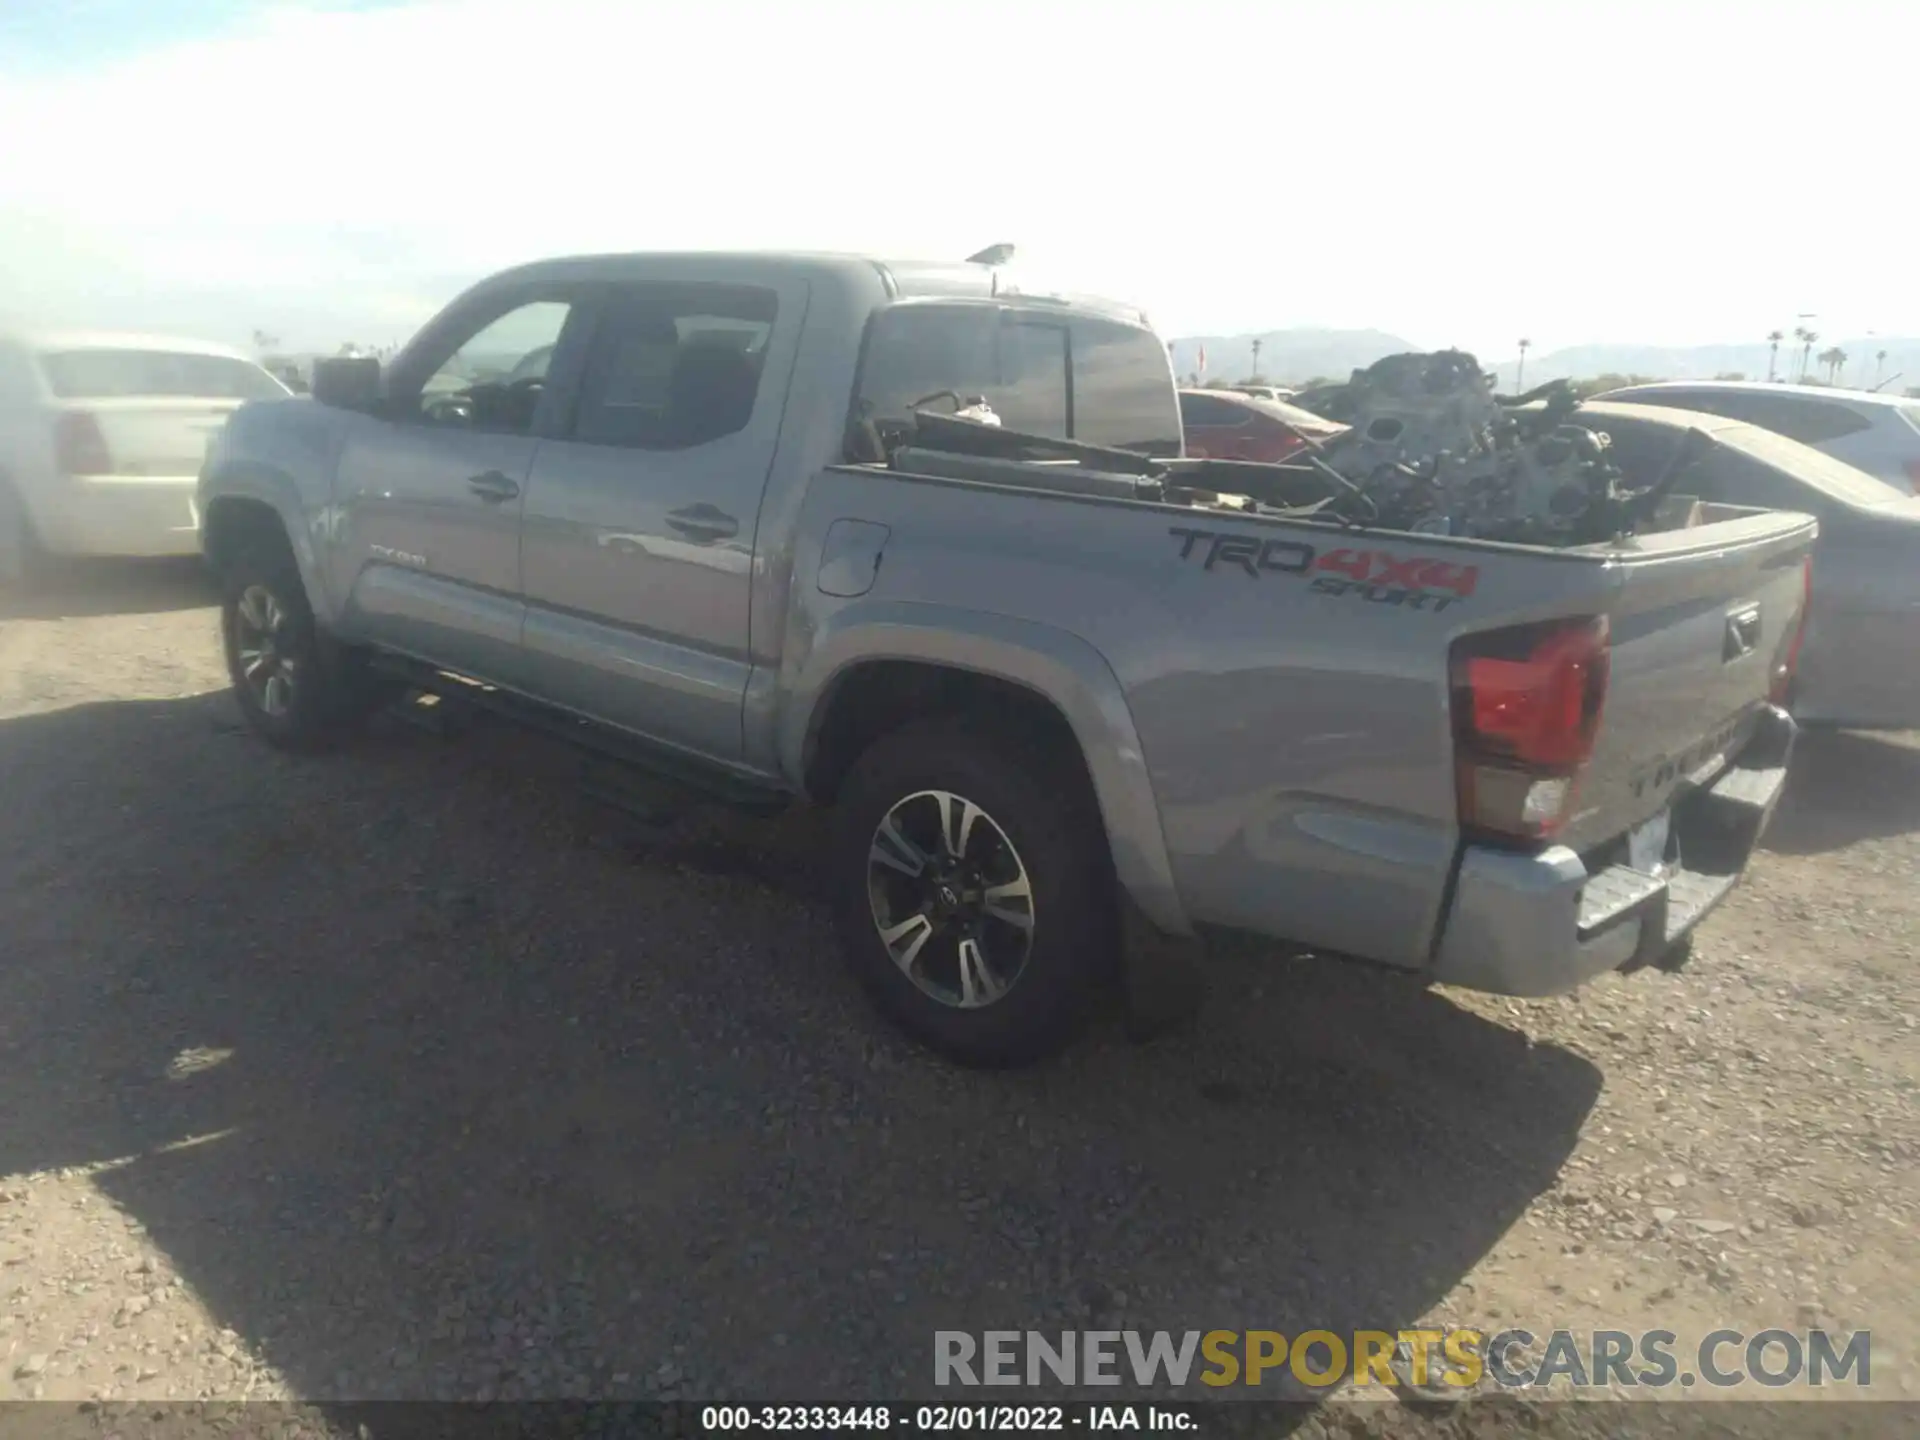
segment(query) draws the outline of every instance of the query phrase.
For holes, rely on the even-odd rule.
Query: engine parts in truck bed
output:
[[[1466,351],[1394,354],[1354,373],[1348,382],[1301,397],[1315,412],[1350,428],[1314,447],[1318,461],[1347,482],[1354,494],[1333,501],[1346,518],[1391,529],[1554,546],[1603,542],[1632,532],[1652,514],[1665,490],[1667,476],[1641,488],[1628,487],[1609,454],[1607,436],[1570,422],[1578,400],[1567,381],[1555,381],[1515,398],[1496,395],[1493,380]]]

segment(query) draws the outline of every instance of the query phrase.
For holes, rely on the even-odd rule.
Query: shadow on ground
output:
[[[487,734],[450,744],[396,727],[328,760],[286,760],[239,730],[227,697],[87,706],[0,723],[0,931],[6,938],[0,1174],[112,1160],[94,1182],[161,1245],[216,1315],[314,1397],[646,1394],[675,1381],[698,1398],[895,1398],[929,1392],[935,1329],[1396,1327],[1426,1312],[1552,1182],[1599,1090],[1591,1065],[1374,974],[1304,961],[1224,961],[1198,1027],[1144,1048],[1101,1028],[1060,1062],[1009,1076],[955,1072],[906,1047],[870,1015],[843,975],[807,877],[818,838],[807,815],[759,829],[698,821],[662,841],[574,798],[564,756]]]
[[[145,614],[210,606],[218,599],[213,580],[197,557],[144,560],[84,560],[51,562],[51,570],[28,585],[0,586],[0,619],[52,619]]]
[[[1762,843],[1767,850],[1790,855],[1818,855],[1860,842],[1920,831],[1920,751],[1907,736],[1811,729],[1798,737],[1789,769],[1789,784]]]

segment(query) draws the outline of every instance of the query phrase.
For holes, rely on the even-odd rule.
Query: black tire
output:
[[[278,748],[304,752],[327,748],[341,740],[398,691],[398,685],[368,671],[365,655],[332,641],[316,624],[294,558],[284,542],[260,541],[240,553],[221,574],[223,646],[237,702],[249,726]],[[275,691],[252,668],[262,651],[258,644],[267,618],[268,652],[285,685]]]
[[[926,1046],[964,1066],[997,1067],[1029,1063],[1058,1052],[1077,1035],[1117,955],[1118,921],[1111,867],[1097,807],[1074,763],[1028,737],[973,716],[943,716],[912,722],[878,740],[856,763],[839,792],[828,869],[846,955],[857,979],[883,1013]],[[931,791],[971,801],[999,833],[977,832],[991,851],[1003,840],[1029,886],[1024,960],[998,997],[966,1009],[928,993],[895,959],[881,936],[880,909],[908,915],[875,894],[898,882],[892,872],[869,871],[880,823],[892,814],[903,827],[913,812],[895,808]],[[981,945],[1005,930],[975,915],[975,932]],[[940,937],[925,943],[927,966],[939,964]],[[970,883],[975,896],[993,877],[976,875]]]

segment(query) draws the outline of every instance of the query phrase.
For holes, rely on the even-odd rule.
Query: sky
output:
[[[953,0],[698,0],[0,0],[0,317],[245,339],[259,328],[297,349],[399,340],[473,278],[537,256],[613,249],[806,248],[954,258],[1009,240],[1031,279],[1138,301],[1168,337],[1312,326],[1385,329],[1425,346],[1460,344],[1490,359],[1586,342],[1681,344],[1752,340],[1809,312],[1824,335],[1920,334],[1920,290],[1907,259],[1920,215],[1910,150],[1920,7],[1909,0],[1812,5],[1708,0],[1290,4]]]

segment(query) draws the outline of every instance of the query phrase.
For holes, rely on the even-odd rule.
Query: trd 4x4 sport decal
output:
[[[1228,569],[1258,579],[1268,573],[1307,578],[1313,591],[1331,595],[1354,595],[1374,603],[1438,611],[1474,594],[1479,568],[1421,557],[1401,558],[1388,552],[1341,547],[1322,553],[1316,546],[1297,540],[1276,538],[1265,540],[1244,533],[1216,532],[1186,527],[1170,527],[1170,534],[1180,541],[1180,559],[1199,560],[1204,570]]]

